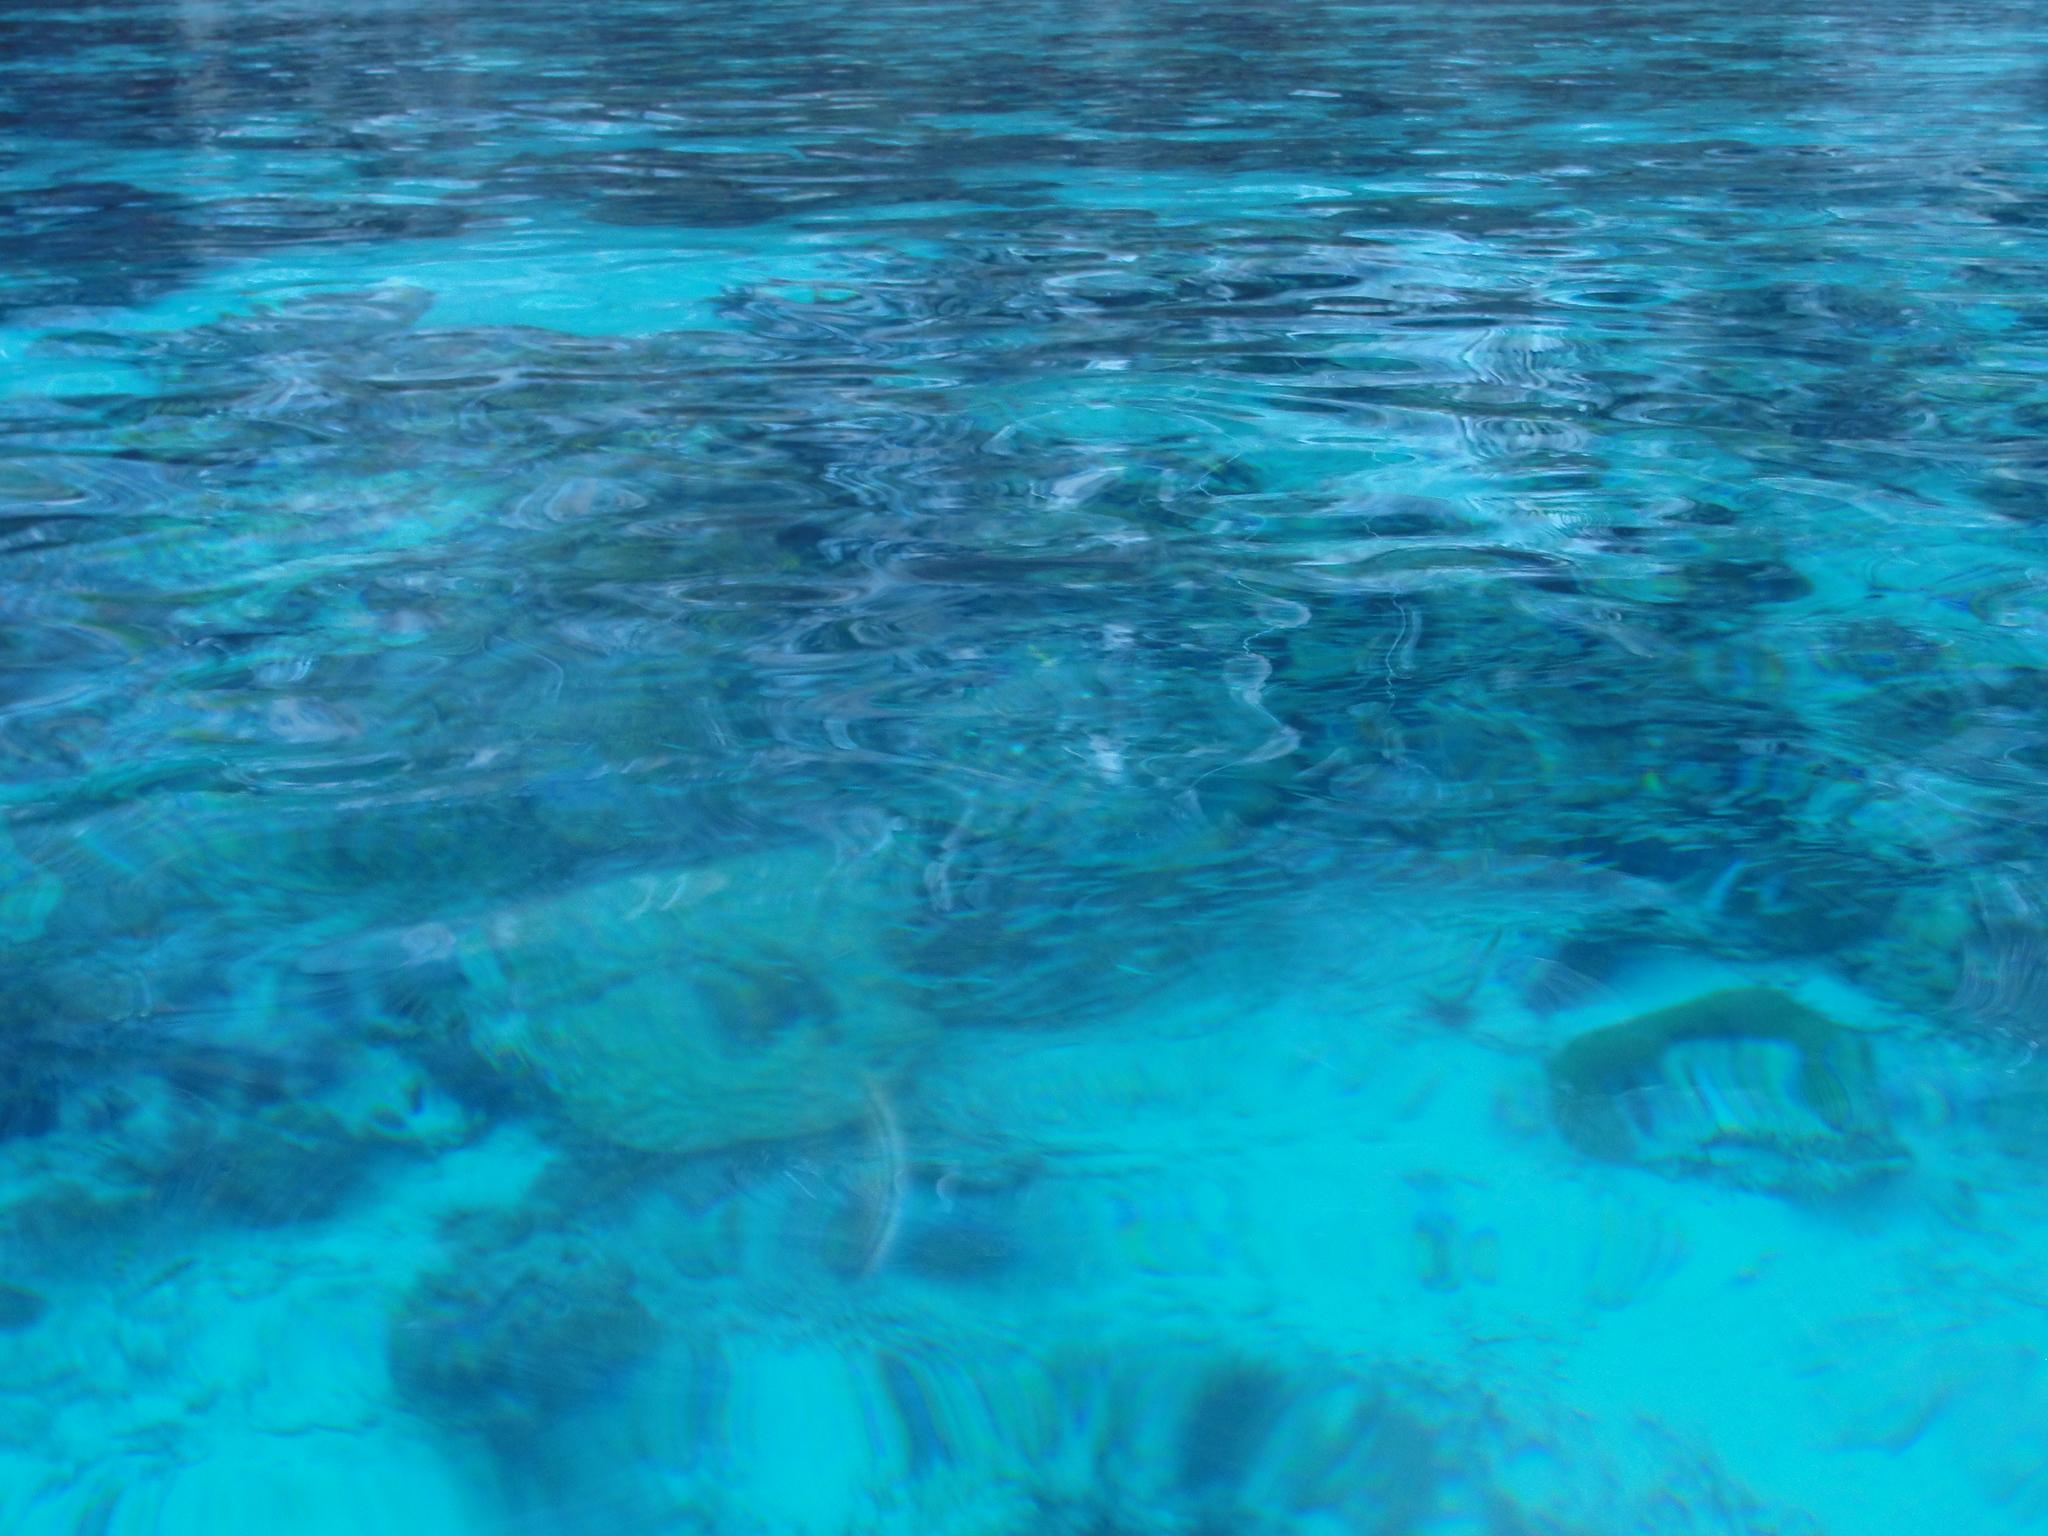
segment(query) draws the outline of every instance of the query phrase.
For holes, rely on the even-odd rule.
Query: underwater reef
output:
[[[623,1375],[652,1351],[659,1325],[634,1295],[631,1271],[600,1248],[565,1234],[542,1233],[469,1253],[464,1260],[424,1278],[394,1309],[387,1340],[392,1381],[402,1400],[441,1424],[504,1436],[535,1433],[557,1417],[617,1389]]]
[[[1885,1092],[1870,1041],[1784,993],[1758,987],[1717,992],[1576,1036],[1553,1053],[1546,1064],[1557,1128],[1574,1146],[1593,1157],[1680,1173],[1704,1173],[1746,1187],[1808,1194],[1855,1186],[1904,1167],[1908,1153],[1892,1132]]]

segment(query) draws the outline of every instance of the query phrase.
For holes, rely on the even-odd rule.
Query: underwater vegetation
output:
[[[0,1284],[0,1332],[17,1332],[32,1327],[47,1312],[48,1306],[46,1299],[33,1290],[9,1284]]]

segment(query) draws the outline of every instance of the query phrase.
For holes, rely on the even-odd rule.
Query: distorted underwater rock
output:
[[[1425,1528],[1439,1505],[1445,1473],[1437,1429],[1397,1389],[1397,1383],[1330,1359],[1269,1360],[1201,1346],[1172,1345],[1085,1354],[1059,1373],[1063,1422],[1089,1441],[1081,1453],[1048,1457],[1049,1466],[1079,1473],[1070,1479],[1050,1470],[1037,1496],[1040,1532],[1075,1533],[1171,1530],[1257,1536],[1328,1529],[1356,1536],[1398,1536]]]
[[[1741,867],[1723,872],[1709,889],[1711,904],[1706,923],[1726,951],[1761,955],[1831,955],[1882,934],[1896,906],[1899,891],[1910,871],[1868,853],[1850,849],[1805,847],[1800,838],[1789,836],[1776,839],[1756,856],[1738,861]]]
[[[314,1104],[284,1103],[238,1119],[225,1119],[191,1127],[161,1177],[172,1193],[220,1219],[259,1228],[324,1218],[335,1213],[364,1184],[384,1149],[353,1137],[333,1113]]]
[[[1674,1176],[1708,1176],[1740,1187],[1790,1195],[1818,1195],[1850,1189],[1903,1168],[1909,1155],[1892,1128],[1872,1048],[1865,1037],[1776,989],[1753,987],[1719,991],[1578,1036],[1553,1053],[1548,1065],[1552,1109],[1559,1130],[1575,1148],[1602,1161],[1632,1164]]]
[[[504,1433],[539,1427],[601,1395],[653,1350],[659,1338],[658,1324],[634,1294],[634,1275],[622,1262],[572,1236],[542,1233],[508,1246],[467,1251],[451,1266],[426,1277],[398,1303],[388,1322],[387,1359],[399,1397],[416,1410],[452,1427]]]
[[[475,996],[474,1043],[512,1074],[528,1074],[552,1094],[571,1123],[593,1138],[645,1151],[676,1154],[829,1131],[870,1115],[876,1092],[912,1061],[931,1028],[893,987],[883,941],[889,924],[885,883],[858,867],[840,870],[822,853],[797,849],[759,853],[658,876],[630,876],[582,886],[492,917],[461,961]]]
[[[1974,1024],[1973,1005],[1985,994],[1965,994],[1971,961],[1983,936],[1982,918],[1968,883],[1960,881],[1911,881],[1899,879],[1897,900],[1883,928],[1840,951],[1835,962],[1861,989],[1907,1011],[1934,1018],[1953,1011]]]
[[[48,1311],[48,1302],[39,1292],[0,1281],[0,1333],[20,1332],[35,1325]]]

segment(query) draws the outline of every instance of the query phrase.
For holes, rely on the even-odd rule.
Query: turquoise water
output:
[[[677,0],[112,0],[0,11],[0,1282],[0,1529],[23,1536],[840,1536],[2005,1536],[2048,1522],[2048,602],[2048,11],[2016,0],[1571,3]]]

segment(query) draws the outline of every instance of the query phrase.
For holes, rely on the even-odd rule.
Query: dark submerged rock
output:
[[[413,1409],[453,1427],[503,1433],[538,1428],[603,1394],[652,1351],[660,1334],[654,1319],[634,1294],[634,1276],[626,1266],[572,1235],[538,1234],[503,1252],[475,1252],[422,1280],[395,1308],[388,1326],[387,1357],[397,1392]]]
[[[1705,1175],[1743,1187],[1784,1194],[1823,1194],[1849,1189],[1902,1168],[1908,1152],[1894,1136],[1869,1040],[1783,993],[1764,987],[1717,992],[1578,1036],[1554,1053],[1547,1066],[1554,1118],[1565,1139],[1588,1156],[1680,1176]]]
[[[251,1227],[270,1227],[324,1218],[335,1213],[361,1186],[380,1150],[353,1137],[332,1113],[315,1105],[287,1104],[221,1127],[217,1133],[196,1133],[179,1150],[169,1168],[167,1186],[172,1194],[219,1218]]]
[[[1097,1425],[1091,1488],[1047,1490],[1045,1529],[1067,1531],[1173,1530],[1249,1533],[1329,1528],[1367,1536],[1400,1536],[1425,1528],[1438,1507],[1445,1473],[1439,1432],[1391,1377],[1316,1357],[1293,1360],[1171,1346],[1074,1361],[1064,1383],[1071,1423]]]
[[[47,1312],[48,1304],[45,1298],[37,1292],[7,1283],[0,1283],[0,1332],[20,1332],[35,1325]]]

